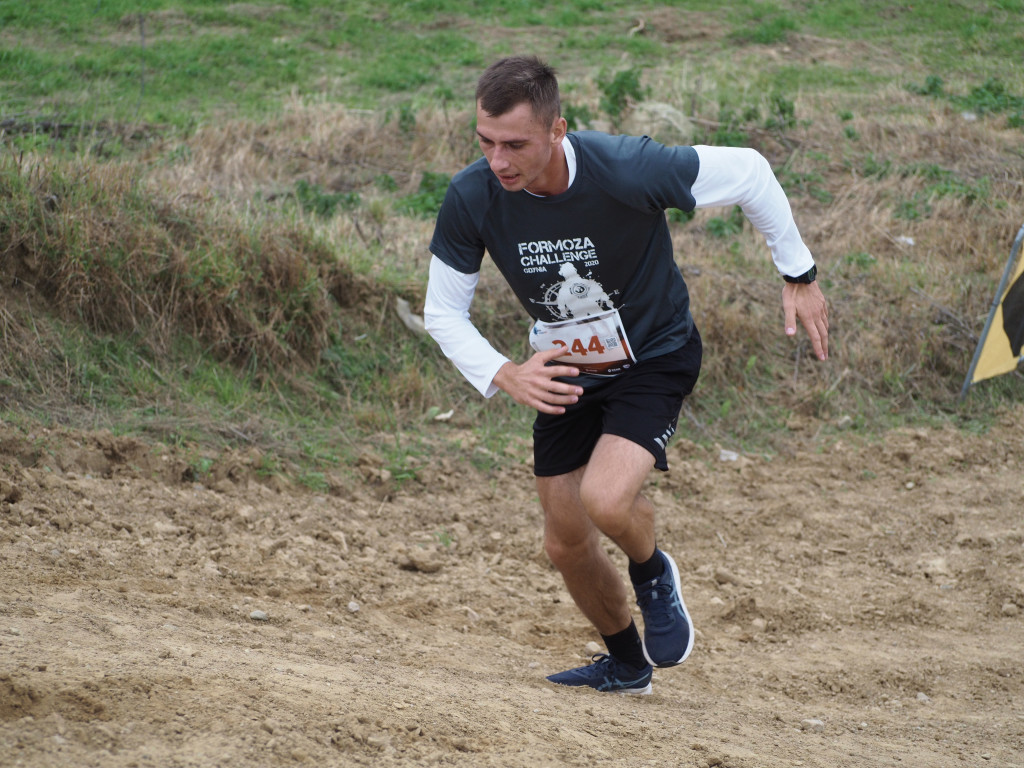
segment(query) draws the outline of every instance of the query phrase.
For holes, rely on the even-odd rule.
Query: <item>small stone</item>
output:
[[[439,554],[432,551],[415,549],[408,552],[408,568],[423,573],[435,573],[443,568],[443,562],[440,558]]]
[[[353,600],[347,604],[347,610],[351,613],[356,614],[360,609],[360,605],[357,601]]]
[[[385,733],[372,734],[365,740],[368,745],[382,749],[390,745],[391,740],[389,735]]]
[[[591,641],[586,644],[585,649],[586,655],[592,656],[603,652],[601,646],[593,641]]]
[[[819,733],[823,731],[825,726],[824,722],[819,719],[806,719],[801,722],[800,728],[805,731]]]
[[[729,584],[740,587],[747,587],[751,586],[748,580],[722,567],[717,567],[714,571],[714,579],[719,584]]]
[[[1002,605],[1001,610],[1002,615],[1009,617],[1015,617],[1019,615],[1020,609],[1014,602],[1007,602]]]
[[[249,614],[249,618],[254,621],[259,621],[264,622],[269,621],[269,617],[267,613],[261,610],[254,610]]]
[[[765,631],[767,627],[767,623],[765,619],[759,617],[752,620],[751,625],[754,631],[759,633]]]
[[[934,579],[940,577],[948,577],[952,575],[952,570],[946,558],[942,557],[936,557],[924,556],[919,560],[917,565],[924,573],[926,577]]]
[[[916,697],[917,701],[923,704],[929,703],[931,700],[929,696],[923,692],[917,692]]]

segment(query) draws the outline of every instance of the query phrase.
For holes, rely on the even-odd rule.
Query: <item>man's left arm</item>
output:
[[[797,320],[803,325],[812,343],[816,357],[824,361],[828,356],[828,320],[827,305],[816,279],[816,269],[813,257],[801,238],[786,195],[765,158],[755,150],[746,148],[695,146],[699,161],[699,171],[691,189],[697,208],[739,205],[754,227],[764,236],[775,263],[786,282],[783,288],[783,304],[786,335],[795,335]]]

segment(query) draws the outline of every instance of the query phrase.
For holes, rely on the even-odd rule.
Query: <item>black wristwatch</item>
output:
[[[784,280],[789,283],[802,284],[808,284],[815,281],[817,273],[817,269],[816,265],[811,267],[808,271],[798,276],[783,275]]]

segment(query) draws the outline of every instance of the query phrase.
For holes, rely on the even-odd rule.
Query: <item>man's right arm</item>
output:
[[[479,278],[479,273],[468,275],[458,272],[433,255],[430,265],[424,316],[426,329],[469,382],[487,398],[503,390],[518,402],[544,412],[555,414],[564,412],[564,406],[575,402],[582,393],[582,387],[552,380],[556,377],[570,377],[578,375],[578,370],[570,366],[547,365],[565,352],[556,348],[536,353],[523,364],[517,365],[495,350],[470,321],[469,310]]]
[[[424,318],[426,329],[457,368],[483,396],[490,398],[500,390],[493,381],[498,371],[509,359],[495,350],[471,322],[469,311],[480,273],[464,274],[449,266],[436,256],[432,255],[424,311]]]

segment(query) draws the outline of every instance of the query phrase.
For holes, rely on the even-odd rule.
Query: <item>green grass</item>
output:
[[[450,96],[465,99],[480,68],[496,56],[529,47],[572,70],[583,55],[589,66],[617,68],[624,57],[645,71],[671,70],[680,53],[652,22],[650,34],[626,35],[629,25],[655,7],[672,7],[684,27],[688,13],[713,14],[727,32],[716,55],[736,46],[751,49],[784,43],[794,33],[871,43],[897,56],[908,77],[932,74],[981,86],[988,78],[1011,71],[1024,49],[1021,2],[1005,0],[976,9],[957,4],[894,5],[888,2],[837,2],[806,4],[793,2],[671,3],[577,0],[557,5],[530,0],[478,3],[461,0],[411,2],[354,0],[341,4],[318,1],[224,5],[203,0],[104,0],[84,3],[44,0],[26,3],[7,0],[0,5],[0,79],[5,95],[1,118],[58,118],[77,125],[109,121],[154,124],[186,129],[226,114],[257,117],[273,112],[294,95],[366,108],[410,99],[419,105]],[[860,90],[880,75],[841,64],[794,68],[783,61],[761,72],[772,87],[792,91],[795,85]],[[1019,69],[1004,82],[1010,93],[1020,95],[1023,76]],[[513,30],[511,37],[492,34],[495,27]]]

